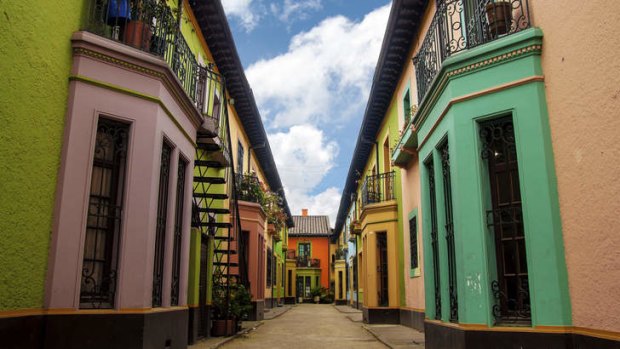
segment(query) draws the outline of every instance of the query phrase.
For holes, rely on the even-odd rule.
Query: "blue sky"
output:
[[[390,1],[382,0],[222,0],[245,71],[257,101],[292,212],[299,215],[301,208],[309,208],[311,214],[329,214],[332,227],[337,212],[341,194],[365,107],[389,13]]]

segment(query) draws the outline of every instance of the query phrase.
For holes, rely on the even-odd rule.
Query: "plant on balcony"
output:
[[[283,210],[281,206],[282,199],[279,195],[270,191],[266,191],[264,195],[263,200],[263,209],[267,216],[268,223],[273,225],[276,232],[280,231],[284,226],[286,219],[286,215]]]
[[[239,196],[239,200],[248,201],[256,203],[263,204],[265,193],[264,193],[257,176],[253,173],[247,173],[239,177],[239,183],[237,183]]]
[[[488,24],[489,33],[492,38],[496,37],[500,35],[506,34],[510,29],[512,18],[512,5],[510,2],[502,0],[498,0],[496,1],[492,1],[486,4],[486,12]]]

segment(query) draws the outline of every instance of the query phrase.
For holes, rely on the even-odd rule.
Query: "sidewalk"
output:
[[[362,327],[377,339],[388,347],[394,349],[423,349],[425,346],[425,338],[423,333],[408,327],[400,325],[374,324],[376,325],[363,324]],[[340,306],[333,306],[339,311],[346,314],[349,319],[354,322],[362,322],[362,311],[358,310],[347,305]]]
[[[218,348],[238,337],[249,333],[264,324],[265,320],[270,320],[280,316],[291,309],[292,305],[286,305],[284,306],[270,309],[266,309],[264,313],[264,320],[262,321],[242,321],[242,330],[230,337],[213,337],[200,341],[189,347],[191,349],[213,349]]]

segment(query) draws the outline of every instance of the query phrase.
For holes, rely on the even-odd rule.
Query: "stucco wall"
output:
[[[41,308],[43,303],[44,286],[56,183],[67,100],[68,78],[71,63],[70,34],[79,28],[84,0],[59,0],[38,2],[0,1],[0,46],[2,86],[0,96],[0,187],[0,280],[0,310],[23,308]]]
[[[620,220],[620,184],[618,180],[620,149],[620,119],[617,114],[620,109],[620,37],[617,32],[620,15],[620,2],[567,0],[560,3],[537,0],[530,2],[534,25],[543,29],[544,37],[542,61],[558,185],[560,206],[573,315],[573,324],[577,326],[615,331],[620,331],[620,235],[617,230]]]

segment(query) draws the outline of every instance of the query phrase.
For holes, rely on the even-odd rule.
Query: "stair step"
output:
[[[223,228],[227,228],[232,227],[232,224],[227,222],[201,222],[197,224],[202,227],[210,227]]]
[[[223,178],[219,177],[201,177],[195,176],[194,178],[194,182],[202,183],[217,184],[225,184],[226,182],[227,181]]]
[[[216,240],[228,240],[228,236],[214,236],[213,238]],[[233,241],[232,237],[230,241]]]
[[[223,266],[238,267],[238,263],[234,262],[213,262],[213,265],[216,266]]]
[[[197,143],[197,148],[208,151],[219,151],[222,149],[221,145],[220,145],[216,143],[204,143],[200,142],[202,143]]]
[[[226,208],[211,208],[207,207],[205,208],[199,207],[197,210],[202,213],[222,214],[229,214],[230,212],[230,210]]]
[[[215,168],[222,168],[226,167],[226,164],[219,161],[211,160],[195,160],[194,162],[194,166],[199,166]]]
[[[193,193],[193,197],[198,198],[203,198],[219,200],[223,200],[228,199],[228,195],[227,194],[207,193],[195,193],[197,192]]]
[[[232,255],[236,255],[237,253],[237,251],[233,249],[230,250],[230,251],[226,249],[215,249],[214,252],[217,253],[228,254]]]

